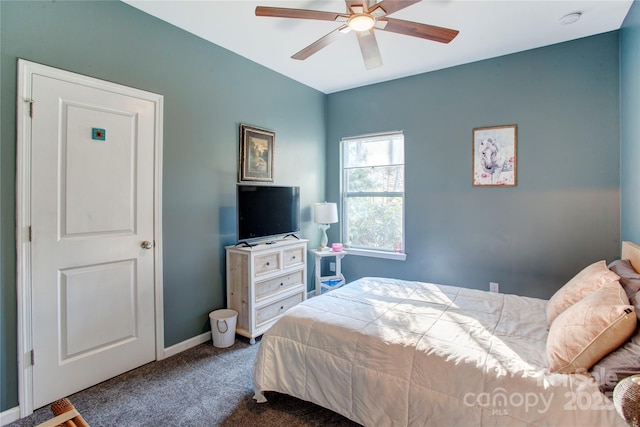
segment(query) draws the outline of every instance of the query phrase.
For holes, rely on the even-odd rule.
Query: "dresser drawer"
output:
[[[303,276],[303,270],[293,272],[271,279],[256,283],[256,300],[259,301],[274,294],[304,283]]]
[[[254,262],[254,272],[255,276],[263,275],[271,272],[280,270],[280,252],[274,252],[267,254],[256,256]]]
[[[303,264],[304,260],[305,249],[306,248],[302,247],[295,248],[283,250],[283,264],[285,268]]]
[[[284,299],[262,307],[256,310],[256,326],[259,327],[269,321],[284,313],[290,308],[296,305],[304,300],[304,292],[300,292]]]

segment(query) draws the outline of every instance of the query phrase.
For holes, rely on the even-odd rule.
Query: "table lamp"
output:
[[[329,203],[325,202],[323,203],[316,203],[314,206],[314,222],[317,223],[322,231],[321,243],[319,249],[322,250],[328,250],[327,244],[328,240],[326,230],[330,228],[330,224],[338,222],[337,203]]]

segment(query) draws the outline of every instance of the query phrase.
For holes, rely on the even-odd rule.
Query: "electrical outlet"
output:
[[[335,272],[336,270],[336,263],[334,262],[330,262],[329,264],[329,268],[330,272]]]
[[[489,287],[490,292],[499,293],[499,283],[495,282],[490,282]]]

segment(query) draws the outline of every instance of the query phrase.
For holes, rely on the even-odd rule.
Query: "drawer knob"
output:
[[[294,259],[295,261],[296,257],[295,255],[291,257],[293,258],[291,259]]]
[[[282,282],[281,281],[280,286],[283,286],[285,284]]]
[[[269,266],[271,264],[268,262],[266,262],[266,266]]]
[[[284,306],[282,306],[281,305],[280,310],[283,310],[284,308]]]

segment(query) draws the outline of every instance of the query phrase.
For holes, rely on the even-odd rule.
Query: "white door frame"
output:
[[[32,103],[31,83],[33,74],[41,75],[95,88],[103,89],[153,102],[155,106],[154,177],[154,283],[155,305],[155,350],[156,360],[164,359],[164,349],[162,239],[162,157],[163,135],[163,96],[35,63],[19,58],[18,64],[17,113],[16,187],[17,303],[19,404],[21,418],[33,414],[33,369],[31,357],[33,347],[31,315],[32,305],[31,280],[31,246],[30,241],[31,189],[31,112],[37,114],[37,104]]]

